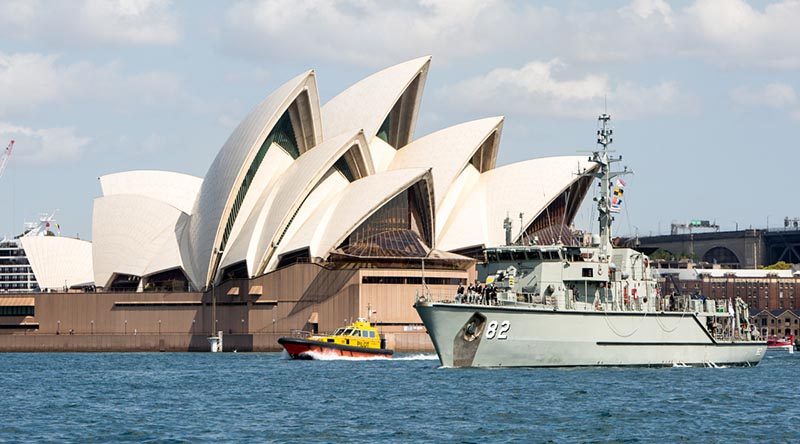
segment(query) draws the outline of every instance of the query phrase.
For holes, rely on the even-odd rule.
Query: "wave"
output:
[[[393,357],[380,356],[368,357],[355,357],[341,356],[336,354],[313,352],[306,352],[305,355],[315,360],[326,361],[429,361],[438,360],[437,354],[422,354],[400,355],[396,355]],[[286,359],[290,359],[289,355],[283,350],[282,357]]]
[[[366,361],[387,360],[392,359],[384,356],[360,357],[355,357],[343,356],[335,354],[329,353],[322,353],[311,351],[303,353],[303,355],[310,357],[315,360],[326,361]]]
[[[394,360],[407,361],[417,361],[438,360],[438,356],[435,354],[413,354],[415,355],[404,356],[400,356],[393,358]]]

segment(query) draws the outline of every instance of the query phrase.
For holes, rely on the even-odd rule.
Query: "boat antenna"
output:
[[[422,257],[421,259],[422,285],[424,293],[429,293],[425,277],[425,265],[424,260],[425,262],[425,257]]]
[[[547,222],[550,233],[553,229],[553,223],[551,219],[549,209],[550,205],[546,204],[545,210],[547,218]],[[546,203],[546,194],[543,188],[542,189],[543,199]],[[552,235],[549,244],[550,244],[554,243],[552,237]]]
[[[512,243],[512,221],[510,217],[508,211],[506,217],[503,222],[503,227],[505,231],[505,245],[511,245]]]
[[[613,221],[611,201],[611,182],[615,177],[633,173],[625,166],[622,171],[611,171],[612,164],[622,161],[622,156],[613,156],[609,146],[613,141],[613,131],[609,124],[611,116],[605,112],[597,118],[601,128],[597,130],[597,143],[600,147],[593,152],[589,160],[600,166],[592,175],[600,180],[600,198],[595,198],[599,214],[600,242],[601,257],[609,258],[612,251],[612,233],[611,228]]]

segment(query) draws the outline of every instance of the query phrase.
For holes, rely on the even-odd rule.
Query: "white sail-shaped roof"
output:
[[[434,190],[437,212],[450,187],[464,168],[475,160],[476,168],[481,172],[493,169],[495,165],[503,121],[503,117],[494,117],[464,123],[443,129],[413,141],[398,151],[389,167],[389,170],[418,167],[432,167]]]
[[[390,142],[394,148],[399,148],[409,142],[413,136],[425,81],[431,57],[427,56],[408,61],[382,70],[356,83],[327,102],[321,109],[321,113],[325,135],[329,137],[354,130],[363,129],[370,144],[391,112],[394,117],[392,132],[396,139]]]
[[[183,268],[178,246],[178,237],[180,233],[175,231],[184,225],[188,216],[177,208],[160,201],[148,197],[133,195],[112,195],[98,198],[94,200],[92,237],[94,242],[92,254],[94,266],[94,281],[98,287],[107,287],[115,274],[125,274],[140,276],[172,268]]]
[[[309,71],[283,84],[253,110],[232,133],[213,162],[206,176],[195,204],[187,231],[189,244],[187,250],[190,256],[187,261],[189,278],[197,287],[205,287],[213,274],[212,257],[217,249],[222,247],[226,226],[234,219],[249,216],[246,214],[232,216],[232,212],[236,212],[235,201],[243,193],[249,193],[245,180],[257,166],[259,151],[272,130],[284,113],[289,112],[300,153],[309,150],[322,139],[322,130],[319,117],[319,104],[314,72]]]
[[[432,179],[429,168],[409,168],[378,173],[350,183],[347,188],[334,199],[319,207],[287,244],[284,250],[288,252],[308,247],[310,256],[325,258],[337,247],[363,222],[390,200],[419,181],[426,181],[428,190],[432,190]]]
[[[312,203],[306,201],[336,162],[344,156],[348,155],[357,179],[372,172],[372,163],[363,133],[344,134],[328,139],[299,157],[291,163],[271,185],[262,192],[244,224],[240,235],[231,243],[221,264],[223,268],[246,259],[250,275],[254,275],[263,270],[273,251],[280,243],[283,234],[287,232],[290,224],[302,224],[303,218],[298,218],[300,206]],[[342,189],[347,185],[348,181],[342,176],[337,189]]]
[[[203,180],[197,177],[185,174],[165,171],[147,170],[136,170],[109,174],[99,177],[100,183],[103,196],[120,195],[138,195],[162,201],[177,208],[187,214],[191,213]]]
[[[437,238],[437,249],[449,251],[478,246],[492,247],[502,245],[505,237],[503,222],[507,215],[514,217],[523,212],[526,227],[537,218],[549,203],[559,196],[581,177],[577,173],[596,166],[584,156],[565,156],[534,159],[499,167],[482,174],[470,190],[463,192],[451,214]]]
[[[241,206],[240,212],[243,216],[237,218],[232,228],[228,242],[222,258],[220,267],[223,268],[235,263],[245,260],[256,228],[256,221],[265,197],[269,195],[275,185],[286,170],[290,168],[294,160],[288,153],[281,149],[275,149],[271,147],[268,151],[261,165]]]
[[[60,290],[77,285],[86,284],[91,285],[94,279],[92,261],[92,243],[82,240],[64,237],[46,236],[21,237],[20,240],[32,268],[40,289],[45,290]]]
[[[167,236],[157,253],[153,255],[142,273],[142,276],[147,276],[173,269],[179,269],[185,273],[185,268],[181,253],[181,247],[180,243],[185,229],[190,219],[189,215],[183,213],[179,215],[174,228],[174,235]]]
[[[256,267],[256,274],[263,272],[274,251],[280,243],[290,223],[302,224],[303,220],[294,220],[302,204],[337,161],[344,156],[349,155],[352,173],[356,180],[373,173],[373,168],[367,143],[362,132],[354,134],[344,134],[329,139],[297,159],[283,175],[272,191],[275,197],[266,199],[269,204],[260,209],[264,219],[260,235],[255,241],[256,253],[255,257],[261,265]]]

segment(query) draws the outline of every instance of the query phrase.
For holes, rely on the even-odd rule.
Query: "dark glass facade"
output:
[[[343,253],[351,256],[366,257],[423,257],[427,255],[431,241],[432,228],[430,224],[430,218],[425,216],[428,209],[422,194],[426,189],[418,182],[418,186],[414,186],[399,194],[384,205],[357,228],[346,240],[341,247]]]

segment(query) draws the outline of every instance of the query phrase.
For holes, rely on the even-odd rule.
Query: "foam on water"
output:
[[[397,356],[392,359],[402,361],[433,361],[438,360],[438,356],[435,354],[413,354],[415,355],[401,356]]]
[[[343,356],[331,353],[321,353],[310,351],[302,354],[310,357],[315,360],[326,361],[376,361],[389,360],[390,358],[382,356],[364,357],[353,357]]]
[[[315,360],[326,361],[406,361],[421,361],[438,360],[438,357],[434,354],[395,355],[394,357],[379,356],[369,357],[351,357],[325,353],[311,352],[303,353]],[[288,354],[285,355],[288,359]]]

